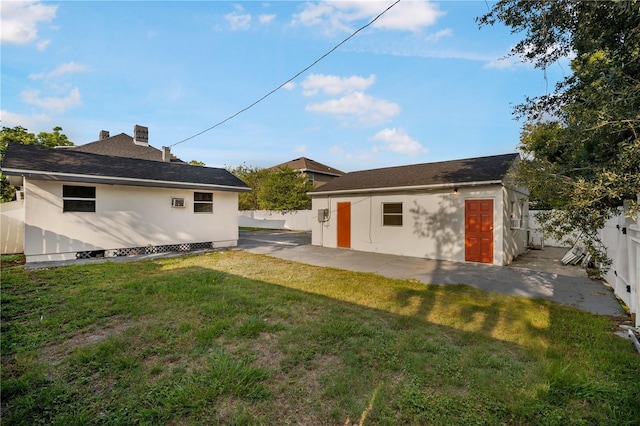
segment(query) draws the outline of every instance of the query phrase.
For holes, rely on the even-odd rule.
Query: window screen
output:
[[[403,226],[403,212],[402,203],[383,203],[383,226]]]
[[[63,185],[63,212],[95,212],[96,204],[96,188],[88,186],[79,186]]]
[[[195,192],[194,195],[194,213],[213,213],[213,193]]]

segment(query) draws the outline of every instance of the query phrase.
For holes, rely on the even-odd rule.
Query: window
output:
[[[312,172],[307,172],[308,180],[312,182],[316,181],[315,180],[315,174]]]
[[[96,188],[88,186],[79,186],[63,185],[63,212],[95,212],[96,194]]]
[[[402,203],[383,203],[383,226],[403,226],[403,214]]]
[[[213,213],[213,193],[194,192],[194,213]]]

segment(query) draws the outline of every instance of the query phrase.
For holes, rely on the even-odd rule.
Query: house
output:
[[[270,168],[272,169],[287,168],[299,171],[307,175],[310,181],[314,182],[314,187],[316,188],[332,180],[345,174],[345,173],[341,171],[304,157],[302,157],[278,165]]]
[[[246,184],[224,169],[194,166],[185,163],[171,156],[167,147],[161,151],[149,146],[138,145],[161,160],[135,158],[86,152],[80,147],[53,149],[39,146],[9,143],[1,168],[12,184],[22,187],[23,199],[24,252],[27,262],[69,259],[98,256],[116,256],[134,254],[236,246],[238,239],[238,193],[251,190]],[[99,142],[94,147],[104,143],[116,145],[132,137],[119,135]]]
[[[519,157],[516,153],[509,154],[351,172],[309,192],[312,199],[312,211],[318,213],[312,227],[312,245],[459,262],[478,262],[505,266],[526,249],[527,233],[524,219],[527,214],[527,190],[512,185],[506,174]]]
[[[133,137],[123,133],[111,137],[109,131],[103,130],[100,131],[98,141],[93,142],[77,146],[60,146],[55,149],[62,149],[111,156],[142,159],[156,161],[167,161],[163,156],[168,156],[169,162],[185,163],[173,155],[169,152],[168,148],[158,149],[149,144],[149,132],[148,127],[135,125],[133,131]]]

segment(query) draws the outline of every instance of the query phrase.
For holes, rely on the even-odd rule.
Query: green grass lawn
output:
[[[203,255],[130,263],[102,263],[29,271],[22,266],[4,267],[1,274],[2,354],[1,410],[3,425],[260,424],[270,425],[437,424],[558,424],[637,424],[640,414],[640,357],[631,343],[614,335],[615,320],[545,302],[482,292],[471,287],[426,285],[410,280],[393,280],[374,275],[304,265],[239,251],[225,251]]]

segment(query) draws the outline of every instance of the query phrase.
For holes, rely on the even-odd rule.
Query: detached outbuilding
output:
[[[149,146],[147,142],[123,134],[112,138],[107,137],[87,148],[53,149],[39,146],[10,143],[7,148],[1,169],[11,183],[20,187],[24,237],[24,252],[27,262],[70,259],[97,256],[115,257],[125,255],[236,246],[238,239],[238,193],[251,190],[246,184],[224,169],[194,166],[185,163],[171,156],[167,148],[161,151]],[[132,150],[139,151],[138,159],[124,156]],[[102,149],[112,155],[95,154]],[[150,155],[154,160],[139,158]]]
[[[518,153],[509,154],[368,170],[348,173],[309,192],[312,199],[312,210],[318,214],[312,228],[312,245],[459,262],[479,262],[505,266],[527,249],[526,217],[528,213],[528,190],[514,186],[507,177],[508,171],[519,158]]]

